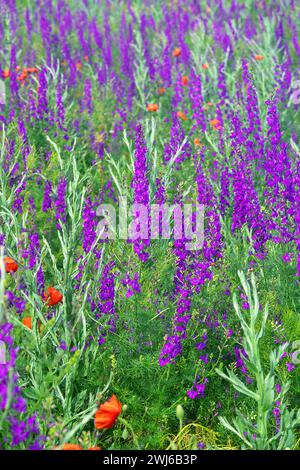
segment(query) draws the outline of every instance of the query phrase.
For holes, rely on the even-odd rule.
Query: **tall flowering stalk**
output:
[[[114,303],[115,299],[114,274],[112,271],[115,263],[111,262],[106,264],[103,270],[102,275],[100,282],[100,293],[99,295],[100,299],[98,303],[98,312],[96,316],[100,323],[100,334],[98,342],[100,346],[102,344],[106,341],[106,339],[108,332],[115,333],[116,329],[116,323],[117,317]]]
[[[41,264],[41,248],[40,241],[38,233],[34,232],[29,234],[29,238],[28,249],[23,253],[23,257],[28,259],[28,269],[32,270],[38,266],[36,277],[36,281],[38,290],[41,295],[44,289],[44,275],[43,270]]]
[[[143,41],[144,55],[147,67],[148,67],[149,75],[151,80],[154,80],[155,76],[155,69],[152,57],[151,56],[150,46],[147,34],[147,22],[146,15],[142,14],[140,19],[141,29],[141,36]]]
[[[295,182],[295,195],[294,206],[293,213],[294,211],[295,232],[295,236],[294,234],[297,253],[297,269],[296,274],[300,279],[300,162],[298,162],[296,168],[295,173],[296,171]]]
[[[204,111],[204,101],[202,91],[202,86],[201,77],[193,73],[191,79],[191,85],[189,88],[189,95],[193,112],[193,118],[196,122],[195,129],[199,127],[204,134],[206,130],[206,121]]]
[[[218,212],[218,207],[216,198],[213,189],[203,171],[202,166],[198,163],[196,170],[197,198],[198,204],[203,205],[205,210],[204,225],[204,241],[202,249],[198,252],[194,253],[190,277],[190,281],[198,293],[202,285],[213,276],[213,267],[216,262],[222,258],[222,252],[223,244],[220,218]]]
[[[204,238],[202,250],[193,251],[189,271],[187,277],[193,292],[199,293],[203,285],[213,277],[214,266],[222,257],[223,240],[222,239],[220,217],[219,217],[217,200],[214,194],[212,186],[209,183],[204,173],[201,165],[196,160],[197,203],[204,206],[205,213],[204,222]],[[205,332],[199,339],[199,335],[195,335],[195,347],[200,354],[199,359],[202,371],[202,377],[198,374],[194,381],[191,389],[187,390],[187,396],[191,399],[196,399],[203,398],[208,381],[206,374],[205,367],[208,361],[208,356],[203,354],[203,350],[205,349],[207,340],[207,333]]]
[[[58,222],[64,223],[62,224],[66,223],[66,198],[67,182],[64,178],[60,178],[60,179],[57,186],[57,194],[55,202],[55,217],[57,221],[56,227],[60,229],[60,223]]]
[[[245,134],[244,135],[246,151],[248,151],[248,160],[257,159],[258,161],[258,168],[260,168],[264,159],[264,140],[262,134],[262,130],[259,106],[258,101],[257,92],[253,84],[250,74],[247,61],[243,59],[242,64],[242,72],[243,80],[246,91],[246,109],[248,121],[248,126],[244,129]]]
[[[264,247],[269,235],[266,228],[266,218],[261,209],[257,194],[253,184],[253,176],[249,167],[244,160],[236,159],[236,167],[232,170],[233,190],[234,197],[233,206],[232,231],[240,230],[245,223],[251,229],[254,243],[253,247],[256,255],[263,258],[265,255]]]
[[[83,240],[82,245],[85,252],[88,253],[91,249],[96,239],[96,227],[97,225],[95,208],[96,204],[92,202],[91,198],[87,196],[83,209],[83,231],[82,229]]]
[[[149,217],[150,213],[149,206],[149,185],[147,175],[147,149],[144,138],[143,130],[141,125],[139,125],[136,130],[135,149],[134,174],[132,184],[134,194],[133,199],[134,204],[143,206],[146,211],[146,215],[144,210],[134,209],[134,213],[133,215],[134,221],[138,218],[139,223],[134,222],[136,236],[134,237],[133,244],[134,250],[140,260],[144,262],[148,260],[150,254],[146,251],[150,244],[149,234],[150,222]],[[144,216],[146,216],[146,220],[144,220]]]
[[[46,181],[44,187],[44,192],[42,204],[42,211],[45,212],[52,208],[52,185],[50,181]]]
[[[186,141],[184,129],[183,129],[177,116],[173,115],[172,119],[172,123],[170,129],[170,136],[169,141],[165,144],[164,149],[164,163],[166,164],[176,156],[174,163],[176,164],[175,168],[179,171],[181,163],[189,158],[191,154],[191,147],[188,141]]]
[[[183,346],[182,344],[187,336],[187,328],[191,315],[190,311],[192,291],[188,276],[189,268],[190,253],[186,247],[186,239],[182,233],[180,238],[178,233],[175,238],[173,247],[173,251],[176,257],[176,269],[174,277],[174,282],[175,290],[174,294],[176,298],[176,311],[173,319],[172,334],[167,336],[159,357],[159,365],[164,366],[170,363],[174,363],[176,358],[181,354]],[[183,207],[181,202],[181,208]]]
[[[40,120],[46,119],[49,113],[48,100],[47,94],[48,90],[48,85],[47,80],[46,69],[44,68],[40,71],[39,77],[38,94],[37,115]]]

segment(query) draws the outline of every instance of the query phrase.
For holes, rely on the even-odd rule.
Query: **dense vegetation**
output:
[[[100,447],[104,449],[298,449],[300,370],[297,353],[299,339],[300,213],[299,104],[300,4],[293,0],[206,0],[102,0],[2,0],[0,7],[0,130],[1,148],[0,181],[0,449],[40,449]],[[113,220],[102,219],[98,207],[114,207],[117,222],[122,223],[120,197],[145,207],[192,204],[195,220],[197,205],[204,205],[204,242],[202,248],[188,249],[186,236],[150,239],[150,220],[139,223],[137,210],[128,215],[128,222],[136,222],[139,235],[129,240],[114,231]],[[99,228],[100,220],[106,227],[106,240]]]

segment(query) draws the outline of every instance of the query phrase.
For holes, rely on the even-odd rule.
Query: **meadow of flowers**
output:
[[[290,0],[0,0],[0,449],[9,450],[130,450],[300,449],[300,148],[299,139],[300,105],[300,2]],[[120,198],[144,207],[187,204],[204,206],[204,243],[199,249],[187,249],[186,237],[149,237],[151,221],[140,223],[138,210],[128,216],[139,234],[134,238],[119,236],[99,213],[99,206],[115,207],[117,224],[122,222]],[[99,229],[100,220],[106,226],[105,237]]]

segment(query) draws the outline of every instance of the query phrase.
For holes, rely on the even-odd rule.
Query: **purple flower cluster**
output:
[[[97,224],[96,217],[96,212],[95,210],[96,204],[90,200],[92,199],[88,197],[85,201],[82,218],[83,218],[83,230],[82,228],[83,240],[82,245],[85,252],[89,252],[93,245],[96,239],[96,228]]]
[[[176,270],[174,278],[175,295],[177,299],[176,306],[176,312],[173,321],[173,334],[167,336],[159,357],[159,365],[164,366],[170,363],[174,363],[175,360],[182,352],[183,347],[182,342],[187,338],[187,327],[191,316],[190,311],[192,291],[188,276],[188,268],[191,254],[186,248],[186,239],[183,234],[181,237],[175,236],[173,251],[176,257]]]
[[[115,333],[116,329],[116,322],[118,318],[115,309],[115,288],[114,275],[113,270],[114,264],[115,263],[111,262],[104,266],[100,283],[100,287],[99,300],[97,307],[97,312],[96,317],[100,323],[99,331],[100,329],[99,345],[103,344],[106,340],[107,332]]]
[[[139,125],[136,130],[135,147],[135,151],[134,174],[132,184],[134,195],[133,199],[135,206],[133,217],[134,233],[134,238],[130,237],[133,244],[134,250],[140,260],[144,262],[148,260],[150,254],[146,251],[150,244],[149,233],[150,224],[149,195],[149,185],[147,177],[147,149],[144,138],[142,126]],[[139,205],[141,205],[141,209],[139,209]]]
[[[197,376],[195,381],[194,381],[192,389],[188,390],[187,393],[188,398],[194,399],[203,398],[204,398],[204,394],[206,386],[207,382],[208,384],[208,380],[207,378],[201,379],[200,376]]]
[[[57,194],[55,202],[55,217],[58,222],[60,221],[63,224],[67,223],[66,222],[66,196],[67,182],[64,178],[60,178],[57,188]],[[57,223],[56,226],[59,230],[60,226],[60,223]]]
[[[126,295],[126,299],[131,297],[136,293],[140,293],[141,291],[139,281],[139,274],[136,272],[132,278],[131,278],[127,272],[125,276],[122,280],[121,278],[121,283],[127,287]]]

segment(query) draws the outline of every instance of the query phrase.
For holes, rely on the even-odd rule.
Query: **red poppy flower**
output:
[[[58,290],[53,287],[49,287],[48,289],[48,293],[46,292],[44,292],[44,299],[48,306],[54,306],[63,300],[63,296]]]
[[[2,77],[5,79],[10,77],[10,73],[9,69],[6,69],[2,71]]]
[[[160,88],[159,87],[157,91],[158,93],[159,94],[164,94],[166,90],[164,89],[166,88],[161,87]]]
[[[113,396],[103,404],[102,403],[96,412],[94,420],[95,428],[98,429],[109,429],[113,426],[115,422],[122,410],[122,406],[115,395],[111,395]]]
[[[184,76],[181,78],[181,82],[182,86],[187,86],[188,84],[188,80],[189,82],[188,76]]]
[[[208,64],[204,63],[203,65],[202,63],[202,67],[205,71],[206,70],[209,68]]]
[[[146,109],[148,110],[146,111],[152,112],[156,112],[158,109],[158,105],[153,103],[152,104],[148,104]]]
[[[181,54],[181,49],[178,47],[176,47],[173,51],[172,53],[173,57],[179,57]]]
[[[68,443],[67,443],[65,444],[64,444],[61,450],[83,450],[83,449],[80,445]]]
[[[93,451],[98,451],[102,450],[102,448],[97,446],[94,446],[89,448],[87,449]]]
[[[28,72],[24,71],[18,76],[17,75],[17,80],[23,82],[27,77],[27,73]]]
[[[5,257],[3,261],[4,261],[5,269],[6,273],[16,272],[18,269],[18,265],[13,259],[9,257]]]
[[[255,60],[258,61],[262,61],[264,58],[264,56],[262,55],[255,55]]]

